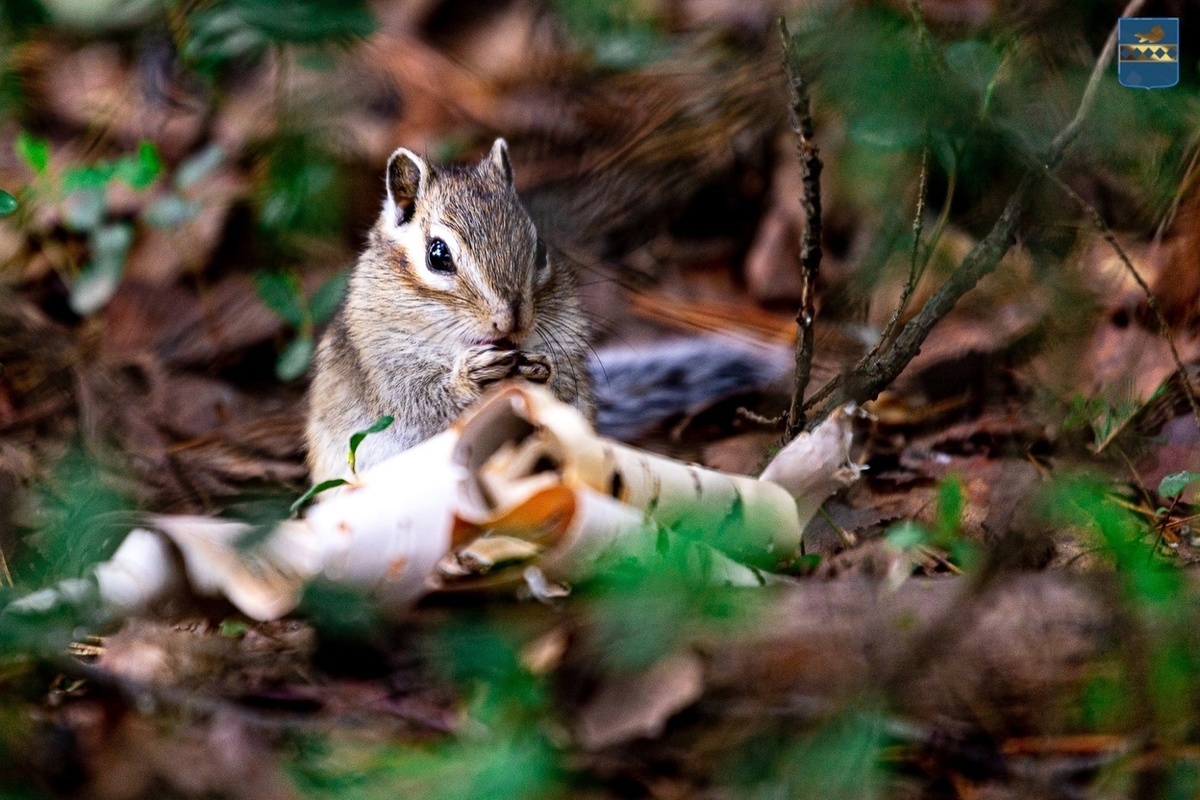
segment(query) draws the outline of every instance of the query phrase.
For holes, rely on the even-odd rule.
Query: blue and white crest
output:
[[[1132,88],[1157,89],[1174,86],[1179,80],[1179,54],[1180,30],[1178,18],[1120,18],[1118,28],[1118,77],[1121,85]]]

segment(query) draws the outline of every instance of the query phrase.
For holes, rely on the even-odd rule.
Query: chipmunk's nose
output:
[[[505,307],[494,311],[491,322],[493,330],[498,335],[507,337],[522,329],[522,303],[520,299],[514,299]]]

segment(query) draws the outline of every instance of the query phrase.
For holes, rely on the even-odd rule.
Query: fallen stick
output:
[[[110,560],[96,566],[87,580],[64,582],[11,603],[7,613],[38,612],[61,604],[98,605],[114,617],[142,613],[169,599],[192,596],[224,598],[252,619],[275,619],[297,608],[306,585],[319,578],[369,594],[384,613],[398,614],[427,592],[527,582],[536,592],[551,581],[575,581],[594,573],[612,555],[654,558],[664,537],[684,547],[685,561],[706,579],[732,585],[759,586],[776,578],[739,560],[750,556],[776,563],[797,553],[804,527],[830,493],[856,479],[859,469],[849,462],[850,410],[839,411],[818,429],[795,439],[771,462],[761,479],[727,474],[657,456],[598,436],[577,411],[538,387],[519,383],[490,394],[445,432],[374,467],[311,508],[304,519],[284,521],[260,538],[246,524],[201,517],[154,517],[128,535]]]

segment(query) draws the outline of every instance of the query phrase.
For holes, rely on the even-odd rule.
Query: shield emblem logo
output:
[[[1118,77],[1121,85],[1132,88],[1159,89],[1174,86],[1179,81],[1179,48],[1180,38],[1178,18],[1120,18],[1118,28]]]

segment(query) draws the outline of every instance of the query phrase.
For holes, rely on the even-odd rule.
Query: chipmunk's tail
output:
[[[787,396],[792,377],[793,357],[790,348],[780,345],[747,345],[722,336],[699,336],[641,345],[611,346],[599,349],[588,366],[595,392],[596,425],[601,434],[628,441],[637,440],[727,401],[731,412],[738,404],[761,410]]]

